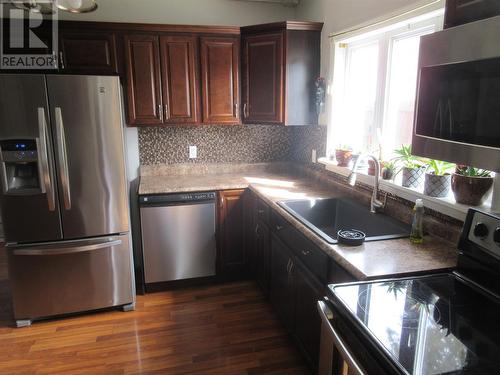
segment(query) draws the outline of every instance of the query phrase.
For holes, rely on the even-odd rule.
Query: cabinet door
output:
[[[245,123],[252,123],[259,122],[280,124],[284,122],[284,67],[283,36],[282,32],[277,34],[250,36],[245,36],[243,40],[243,58],[242,67],[243,73],[242,77],[243,95],[243,118]]]
[[[293,332],[294,328],[295,312],[295,302],[292,270],[293,264],[293,260],[290,252],[277,237],[272,236],[271,255],[271,269],[270,292],[270,297],[271,301],[278,313],[284,325],[289,332]]]
[[[255,232],[255,274],[256,280],[259,285],[266,295],[269,293],[269,283],[270,271],[269,273],[271,251],[270,244],[270,231],[267,226],[260,220],[256,223]]]
[[[201,61],[202,83],[203,121],[205,123],[234,124],[239,122],[239,86],[238,82],[239,72],[239,40],[232,37],[201,37]]]
[[[445,28],[457,26],[462,24],[495,16],[500,15],[500,2],[497,0],[446,0],[446,6],[445,19],[444,24]]]
[[[117,74],[116,50],[115,35],[111,33],[91,33],[87,32],[83,33],[62,32],[60,39],[60,57],[61,69],[68,71],[79,73],[94,74]]]
[[[319,353],[321,326],[321,319],[317,310],[317,301],[321,299],[324,294],[321,289],[312,278],[309,273],[300,267],[296,267],[293,271],[296,296],[295,334],[312,367],[317,369],[319,358]]]
[[[164,110],[164,122],[173,124],[180,123],[196,123],[199,121],[198,116],[198,92],[197,83],[196,64],[198,52],[197,49],[197,38],[189,36],[166,36],[160,38],[162,81],[162,86]]]
[[[219,225],[219,254],[218,258],[219,274],[224,277],[240,277],[246,274],[247,268],[247,258],[245,242],[245,227],[243,190],[219,191],[219,215],[218,219]]]
[[[128,123],[131,125],[155,125],[163,123],[161,95],[161,88],[159,50],[159,40],[157,36],[149,35],[126,35],[125,40],[126,66],[127,74],[127,85]]]

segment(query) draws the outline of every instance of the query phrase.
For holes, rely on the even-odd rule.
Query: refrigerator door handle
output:
[[[43,192],[47,194],[47,198],[49,211],[55,211],[55,193],[49,168],[48,156],[47,141],[48,137],[47,130],[47,124],[45,114],[45,109],[39,106],[38,111],[39,136],[38,147],[39,145],[38,152],[40,164],[40,168],[41,176],[42,180]]]
[[[57,152],[59,164],[59,169],[63,193],[64,206],[66,210],[71,210],[71,196],[69,180],[69,173],[67,155],[66,143],[62,111],[60,107],[55,107],[55,115],[57,139],[58,152]]]
[[[37,256],[58,255],[71,254],[83,252],[87,252],[120,245],[122,244],[122,240],[118,239],[106,239],[105,241],[83,245],[75,244],[67,247],[63,247],[59,244],[53,247],[48,246],[48,247],[37,246],[35,247],[25,247],[12,250],[14,255],[31,256]]]

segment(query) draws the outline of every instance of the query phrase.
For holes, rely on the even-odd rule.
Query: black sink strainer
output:
[[[337,234],[337,238],[339,243],[351,246],[357,246],[362,245],[366,238],[366,234],[358,230],[350,229],[352,230],[339,230]]]

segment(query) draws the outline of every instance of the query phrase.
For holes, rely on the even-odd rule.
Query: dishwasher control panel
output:
[[[185,202],[194,202],[216,200],[216,192],[194,192],[192,193],[177,193],[173,194],[151,195],[145,195],[139,197],[139,201],[141,205],[153,205],[174,203]]]

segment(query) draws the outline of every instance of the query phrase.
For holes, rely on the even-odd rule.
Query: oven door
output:
[[[332,310],[328,305],[326,301],[318,301],[317,307],[322,321],[321,330],[320,358],[318,375],[344,374],[353,375],[362,375],[367,374],[349,347],[335,327],[337,322]]]
[[[499,170],[500,161],[500,108],[498,104],[500,100],[500,44],[497,39],[500,34],[500,16],[449,29],[422,37],[420,49],[417,100],[415,115],[415,122],[412,152],[417,155],[494,170]]]

